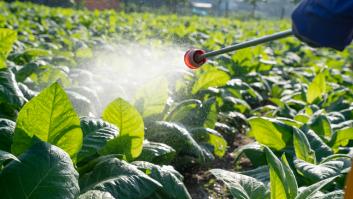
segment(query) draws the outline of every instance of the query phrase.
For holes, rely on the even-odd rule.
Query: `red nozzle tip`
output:
[[[196,49],[190,49],[185,53],[184,57],[184,61],[187,66],[191,69],[196,69],[201,67],[207,60],[206,58],[198,59],[201,55],[205,54],[205,52],[204,50]]]

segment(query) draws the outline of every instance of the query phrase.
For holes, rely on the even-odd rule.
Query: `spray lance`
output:
[[[199,49],[190,49],[185,53],[184,57],[184,61],[187,66],[191,69],[196,69],[200,68],[203,64],[207,62],[207,58],[208,58],[223,54],[242,49],[254,46],[268,42],[276,40],[287,37],[293,35],[291,30],[285,30],[287,31],[280,32],[255,39],[240,43],[217,50],[209,52]]]

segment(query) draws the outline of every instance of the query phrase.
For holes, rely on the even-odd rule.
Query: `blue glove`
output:
[[[292,14],[293,32],[299,39],[314,47],[328,47],[340,50],[344,50],[344,48],[350,44],[353,38],[353,0],[303,0]]]

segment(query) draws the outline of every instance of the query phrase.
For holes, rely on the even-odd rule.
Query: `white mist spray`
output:
[[[153,80],[156,78],[165,77],[169,79],[181,76],[181,71],[187,71],[183,61],[184,51],[181,47],[173,46],[161,46],[159,47],[143,45],[132,43],[126,45],[116,44],[100,47],[95,50],[95,58],[91,62],[83,64],[82,68],[90,71],[93,75],[80,80],[79,81],[82,86],[86,86],[96,91],[101,102],[101,105],[98,112],[109,103],[118,97],[121,97],[128,100],[132,99],[135,93],[136,89]]]

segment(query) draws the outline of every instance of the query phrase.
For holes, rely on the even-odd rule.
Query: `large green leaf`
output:
[[[143,120],[141,116],[136,109],[123,99],[119,98],[109,104],[104,111],[102,116],[104,120],[109,122],[113,124],[119,128],[120,134],[117,138],[110,141],[107,144],[100,152],[100,154],[105,154],[120,153],[125,154],[129,161],[139,156],[141,152],[143,147],[144,133],[144,125]]]
[[[293,128],[293,142],[295,153],[297,158],[305,161],[311,163],[315,164],[316,162],[315,152],[312,150],[309,142],[307,138],[304,133],[300,130],[296,128]]]
[[[233,198],[240,199],[264,199],[269,198],[269,193],[266,186],[261,182],[251,177],[237,173],[224,170],[220,169],[213,169],[209,171],[219,180],[225,183],[233,197]]]
[[[194,157],[198,159],[203,163],[206,159],[203,150],[194,139],[190,133],[187,129],[175,123],[163,122],[156,122],[147,130],[146,134],[146,138],[151,141],[164,143],[172,147],[176,150],[177,156],[181,156],[186,155]]]
[[[86,192],[90,190],[98,190],[110,193],[113,197],[118,198],[129,198],[142,199],[147,198],[154,194],[162,189],[162,185],[145,174],[134,166],[115,158],[110,158],[96,164],[92,171],[80,177],[80,187],[82,193]]]
[[[342,146],[347,146],[350,140],[353,140],[353,127],[345,127],[347,128],[340,129],[335,132],[332,137],[331,142],[332,149],[336,152],[337,152],[339,147]]]
[[[137,168],[143,171],[152,178],[160,183],[163,187],[164,191],[168,194],[168,198],[173,199],[191,199],[191,197],[181,179],[180,180],[177,176],[182,176],[176,171],[175,171],[173,167],[169,166],[161,166],[153,165],[152,163],[139,161],[137,162],[133,162],[133,164],[137,166]],[[176,176],[175,173],[179,174]]]
[[[146,117],[160,114],[164,109],[167,102],[168,96],[168,82],[166,78],[157,78],[150,82],[149,82],[141,87],[136,91],[135,98],[136,100],[135,105],[143,117]]]
[[[333,181],[337,177],[334,177],[330,178],[323,180],[311,185],[312,186],[307,187],[300,192],[297,196],[296,199],[306,199],[310,198],[315,194],[322,188],[326,185]]]
[[[208,67],[207,70],[205,68],[199,76],[192,88],[192,94],[196,94],[197,93],[201,90],[208,89],[206,88],[213,87],[224,86],[230,80],[230,76],[225,72],[214,67]]]
[[[321,72],[323,73],[318,74],[313,80],[309,86],[307,92],[306,96],[308,104],[309,103],[311,103],[318,98],[321,98],[324,93],[326,93],[326,88],[325,73]]]
[[[98,155],[99,150],[100,150],[106,145],[108,141],[113,139],[117,137],[119,134],[119,129],[118,129],[113,125],[100,119],[91,118],[87,117],[83,117],[85,118],[81,118],[81,123],[80,121],[82,131],[83,133],[83,145],[79,153],[78,154],[78,162],[79,162],[90,157]]]
[[[10,120],[0,118],[0,150],[2,150],[10,152],[11,150],[11,146],[13,141],[13,137],[16,123]]]
[[[143,145],[143,149],[141,154],[138,158],[138,160],[146,161],[154,163],[163,165],[164,164],[170,164],[171,161],[175,158],[176,152],[173,148],[167,145],[162,143],[152,142],[145,140]]]
[[[294,174],[290,168],[284,155],[282,157],[282,161],[280,161],[268,147],[264,148],[266,154],[266,158],[269,165],[270,171],[270,182],[271,198],[276,199],[293,199],[296,197],[298,188],[296,180]]]
[[[35,139],[35,143],[24,153],[19,157],[19,161],[13,161],[6,165],[6,167],[0,172],[0,193],[1,197],[6,198],[40,199],[47,199],[50,195],[50,198],[57,199],[61,198],[73,199],[78,196],[80,191],[78,183],[78,175],[68,154],[59,148],[44,142]]]
[[[293,162],[298,172],[305,178],[312,182],[319,182],[319,181],[340,175],[341,173],[347,166],[344,161],[340,160],[333,160],[322,163],[318,165],[313,164],[306,162],[302,160],[297,159]]]
[[[42,91],[39,95],[35,97],[24,106],[19,113],[16,126],[15,133],[13,140],[13,144],[11,148],[12,152],[17,155],[22,153],[32,145],[32,137],[35,136],[44,141],[48,142],[61,148],[69,154],[71,158],[75,158],[82,145],[82,132],[80,126],[80,121],[69,100],[65,92],[58,83],[54,83],[54,84]]]
[[[16,82],[14,74],[9,70],[5,68],[4,69],[0,69],[0,102],[8,104],[18,109],[23,106],[26,101],[26,100],[18,86],[17,82]]]
[[[12,47],[14,43],[17,39],[17,35],[16,31],[8,29],[0,28],[0,69],[6,67],[6,62],[5,64],[8,55],[12,49]]]
[[[251,129],[249,133],[248,132],[249,136],[254,137],[258,142],[276,150],[280,150],[286,147],[286,143],[289,141],[292,136],[292,127],[289,126],[277,120],[271,118],[259,117],[254,117],[249,119],[249,124],[250,122]]]

